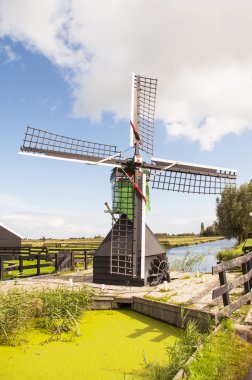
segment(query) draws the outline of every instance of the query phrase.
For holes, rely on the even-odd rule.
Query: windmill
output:
[[[162,159],[152,157],[150,162],[145,162],[139,152],[149,156],[153,156],[155,102],[156,98],[157,80],[133,74],[132,81],[132,100],[130,126],[130,144],[134,152],[133,158],[125,158],[116,146],[85,141],[66,137],[31,127],[27,127],[23,144],[20,153],[85,163],[93,165],[105,165],[113,167],[111,176],[112,188],[112,208],[106,203],[107,210],[112,216],[112,228],[94,255],[93,282],[108,284],[127,284],[139,286],[148,284],[155,285],[169,279],[169,273],[165,250],[159,243],[145,222],[146,208],[148,204],[148,184],[151,183],[154,189],[188,193],[209,194],[220,194],[225,186],[235,186],[236,170]]]

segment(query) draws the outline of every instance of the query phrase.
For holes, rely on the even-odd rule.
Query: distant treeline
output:
[[[193,236],[198,236],[198,234],[192,233],[188,233],[176,234],[160,233],[156,233],[154,234],[158,239],[161,238],[161,239],[164,238],[178,237]]]

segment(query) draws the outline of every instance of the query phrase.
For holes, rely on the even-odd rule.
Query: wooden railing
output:
[[[214,299],[220,296],[222,296],[224,307],[223,311],[220,313],[230,314],[234,311],[252,300],[252,251],[234,259],[219,263],[215,266],[212,267],[212,274],[219,274],[220,287],[213,290],[212,297]],[[244,294],[242,295],[236,300],[231,303],[230,300],[230,296],[229,291],[243,284],[244,290]],[[242,274],[230,282],[227,281],[226,271],[231,270],[238,267],[241,267]]]
[[[52,267],[57,271],[68,268],[74,269],[77,264],[83,265],[84,269],[88,269],[88,265],[93,261],[94,250],[85,250],[78,248],[73,250],[63,249],[65,250],[54,249],[50,249],[50,252],[46,247],[40,248],[31,248],[33,247],[19,249],[20,247],[8,247],[4,248],[0,248],[0,282],[4,279],[4,272],[18,271],[20,277],[26,277],[25,270],[30,269],[36,269],[36,275],[41,275],[41,268]],[[24,261],[36,262],[30,264],[24,263]]]

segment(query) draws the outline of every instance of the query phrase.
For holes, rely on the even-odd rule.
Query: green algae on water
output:
[[[0,379],[9,380],[17,379],[22,380],[94,380],[116,380],[125,379],[129,380],[138,378],[130,373],[135,373],[143,367],[144,357],[150,361],[154,360],[160,363],[167,362],[167,354],[165,348],[173,344],[179,338],[179,329],[127,309],[115,310],[86,311],[79,324],[81,335],[70,342],[54,341],[49,344],[40,344],[50,337],[43,332],[35,330],[30,334],[30,342],[28,346],[14,347],[0,346]]]

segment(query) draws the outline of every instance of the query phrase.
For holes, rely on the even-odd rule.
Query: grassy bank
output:
[[[233,249],[224,251],[220,251],[217,256],[217,259],[220,261],[225,261],[236,258],[237,257],[243,254],[243,250],[241,250],[245,247],[252,247],[252,239],[248,239],[243,243],[234,247]]]
[[[172,346],[166,349],[169,356],[169,360],[166,366],[162,366],[154,362],[147,363],[145,369],[141,374],[142,378],[154,380],[172,380],[180,368],[184,368],[187,375],[187,380],[216,380],[223,379],[236,380],[243,379],[248,372],[252,358],[252,345],[244,341],[238,336],[234,332],[230,321],[228,319],[217,332],[208,336],[200,334],[193,323],[189,324],[181,338]],[[198,350],[193,361],[188,364],[186,364],[190,356],[194,353],[198,347]]]
[[[199,244],[204,243],[221,240],[225,238],[220,236],[211,237],[207,237],[192,235],[190,236],[180,236],[164,238],[160,238],[158,239],[161,244],[167,249],[181,246],[195,245]]]
[[[233,329],[227,326],[222,326],[222,328],[216,333],[211,336],[205,343],[203,347],[197,354],[194,361],[188,366],[186,370],[189,380],[206,380],[204,379],[212,380],[223,379],[236,380],[243,379],[246,374],[248,373],[250,364],[252,360],[252,348],[251,344],[247,343],[234,333]]]

